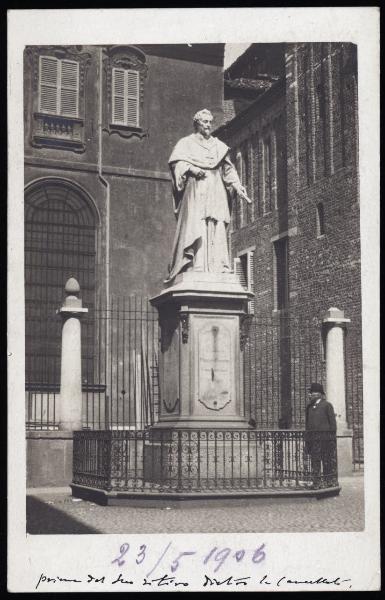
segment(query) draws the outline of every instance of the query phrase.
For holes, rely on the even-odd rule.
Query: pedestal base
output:
[[[164,289],[159,296],[150,300],[158,308],[161,336],[159,365],[161,400],[159,415],[159,426],[168,428],[237,427],[247,427],[243,412],[242,358],[244,334],[244,322],[252,294],[241,285],[237,276],[233,273],[223,274],[201,273],[192,271],[178,275],[171,286]]]

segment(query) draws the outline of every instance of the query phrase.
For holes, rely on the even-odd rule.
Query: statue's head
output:
[[[212,113],[208,109],[204,109],[199,111],[194,115],[193,119],[193,123],[195,132],[201,133],[204,137],[209,138],[211,134],[212,125],[213,117]]]

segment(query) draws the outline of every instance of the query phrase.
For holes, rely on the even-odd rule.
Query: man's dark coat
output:
[[[336,431],[336,421],[333,406],[323,398],[322,398],[318,404],[309,404],[306,409],[306,430],[311,431]]]

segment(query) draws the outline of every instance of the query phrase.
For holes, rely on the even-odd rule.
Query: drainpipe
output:
[[[106,194],[105,198],[106,204],[106,236],[105,240],[106,248],[106,303],[105,307],[106,311],[106,324],[112,320],[108,321],[108,317],[110,308],[110,183],[104,178],[102,170],[103,164],[102,128],[103,92],[103,48],[99,47],[99,103],[98,126],[99,137],[98,160],[98,175],[99,179],[105,188]],[[112,381],[108,386],[108,380],[110,357],[110,344],[108,332],[106,332],[105,345],[105,371],[107,375],[106,385],[105,406],[105,417],[106,421],[105,426],[109,429],[109,421],[111,417],[108,413],[109,401],[108,394],[108,390],[111,389]]]
[[[99,49],[99,117],[98,121],[99,139],[98,162],[98,175],[100,180],[105,187],[106,191],[106,309],[109,310],[110,306],[110,184],[104,177],[102,172],[103,158],[102,135],[102,119],[103,99],[102,94],[103,90],[102,79],[103,79],[102,74],[103,73],[102,54],[103,50],[101,46]]]

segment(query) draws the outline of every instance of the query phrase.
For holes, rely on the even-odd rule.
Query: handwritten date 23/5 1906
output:
[[[154,557],[154,554],[149,552],[148,548],[144,543],[138,547],[130,550],[130,543],[124,543],[120,546],[119,553],[111,562],[121,568],[126,562],[138,565],[144,562],[148,563],[147,556],[152,554],[152,567],[145,576],[149,577],[161,565],[170,568],[171,572],[175,573],[182,564],[185,565],[191,556],[195,556],[199,560],[207,567],[213,567],[214,574],[227,562],[231,561],[247,563],[251,566],[263,562],[266,556],[265,549],[265,544],[256,545],[254,549],[250,550],[241,549],[235,550],[229,547],[219,548],[215,546],[202,556],[196,550],[190,549],[182,551],[176,551],[172,546],[172,542],[169,542],[158,556]]]

